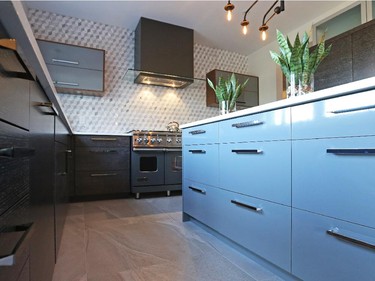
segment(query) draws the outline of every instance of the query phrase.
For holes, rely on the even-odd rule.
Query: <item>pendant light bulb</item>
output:
[[[242,28],[242,32],[245,36],[247,34],[248,30],[249,20],[248,22],[245,18],[241,23]]]
[[[230,21],[231,21],[232,17],[232,11],[233,11],[235,7],[232,3],[231,4],[229,0],[228,3],[225,5],[224,10],[227,11],[227,20]]]
[[[262,31],[261,33],[261,37],[262,41],[265,41],[267,39],[267,35],[266,31]]]
[[[267,35],[266,31],[268,30],[268,26],[266,25],[262,25],[259,29],[259,30],[261,33],[261,37],[262,41],[265,41],[267,39]]]

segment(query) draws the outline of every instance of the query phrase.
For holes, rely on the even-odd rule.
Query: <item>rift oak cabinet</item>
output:
[[[373,171],[375,164],[375,131],[373,123],[375,119],[375,90],[351,91],[346,93],[310,101],[300,98],[286,106],[283,100],[273,108],[265,105],[266,110],[254,110],[251,114],[230,118],[220,117],[210,123],[199,122],[183,127],[183,210],[184,220],[194,218],[239,245],[252,257],[259,260],[287,280],[325,281],[338,280],[374,280],[375,248],[374,192],[375,178]]]
[[[40,49],[56,88],[57,92],[62,93],[67,93],[88,95],[101,96],[105,95],[104,73],[105,75],[105,51],[103,50],[84,47],[42,40],[37,40]]]
[[[109,136],[87,135],[78,135],[74,136],[75,150],[75,196],[103,195],[116,194],[126,194],[130,193],[130,137],[124,136]]]

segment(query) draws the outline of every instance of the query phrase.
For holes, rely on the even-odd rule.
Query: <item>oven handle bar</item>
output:
[[[182,148],[133,148],[133,151],[141,151],[146,152],[144,151],[154,152],[152,151],[159,152],[181,152],[182,150]]]

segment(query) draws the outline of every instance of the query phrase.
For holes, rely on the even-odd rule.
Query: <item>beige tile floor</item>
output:
[[[182,222],[182,199],[180,195],[170,197],[154,197],[137,200],[133,199],[122,199],[77,203],[70,204],[67,218],[63,233],[61,246],[54,274],[53,281],[226,281],[282,281],[277,277],[251,260],[240,254],[193,222]]]

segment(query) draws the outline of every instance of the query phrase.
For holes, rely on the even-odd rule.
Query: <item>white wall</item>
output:
[[[277,52],[279,51],[276,39],[264,47],[248,56],[248,73],[259,77],[259,99],[260,105],[282,99],[282,73],[279,66],[271,59],[269,51],[272,50]],[[305,24],[286,34],[290,38],[294,38],[298,32],[301,36],[306,31],[309,33],[313,25],[335,14],[353,4],[353,1],[347,1],[342,3],[335,8],[328,11],[312,21]]]

